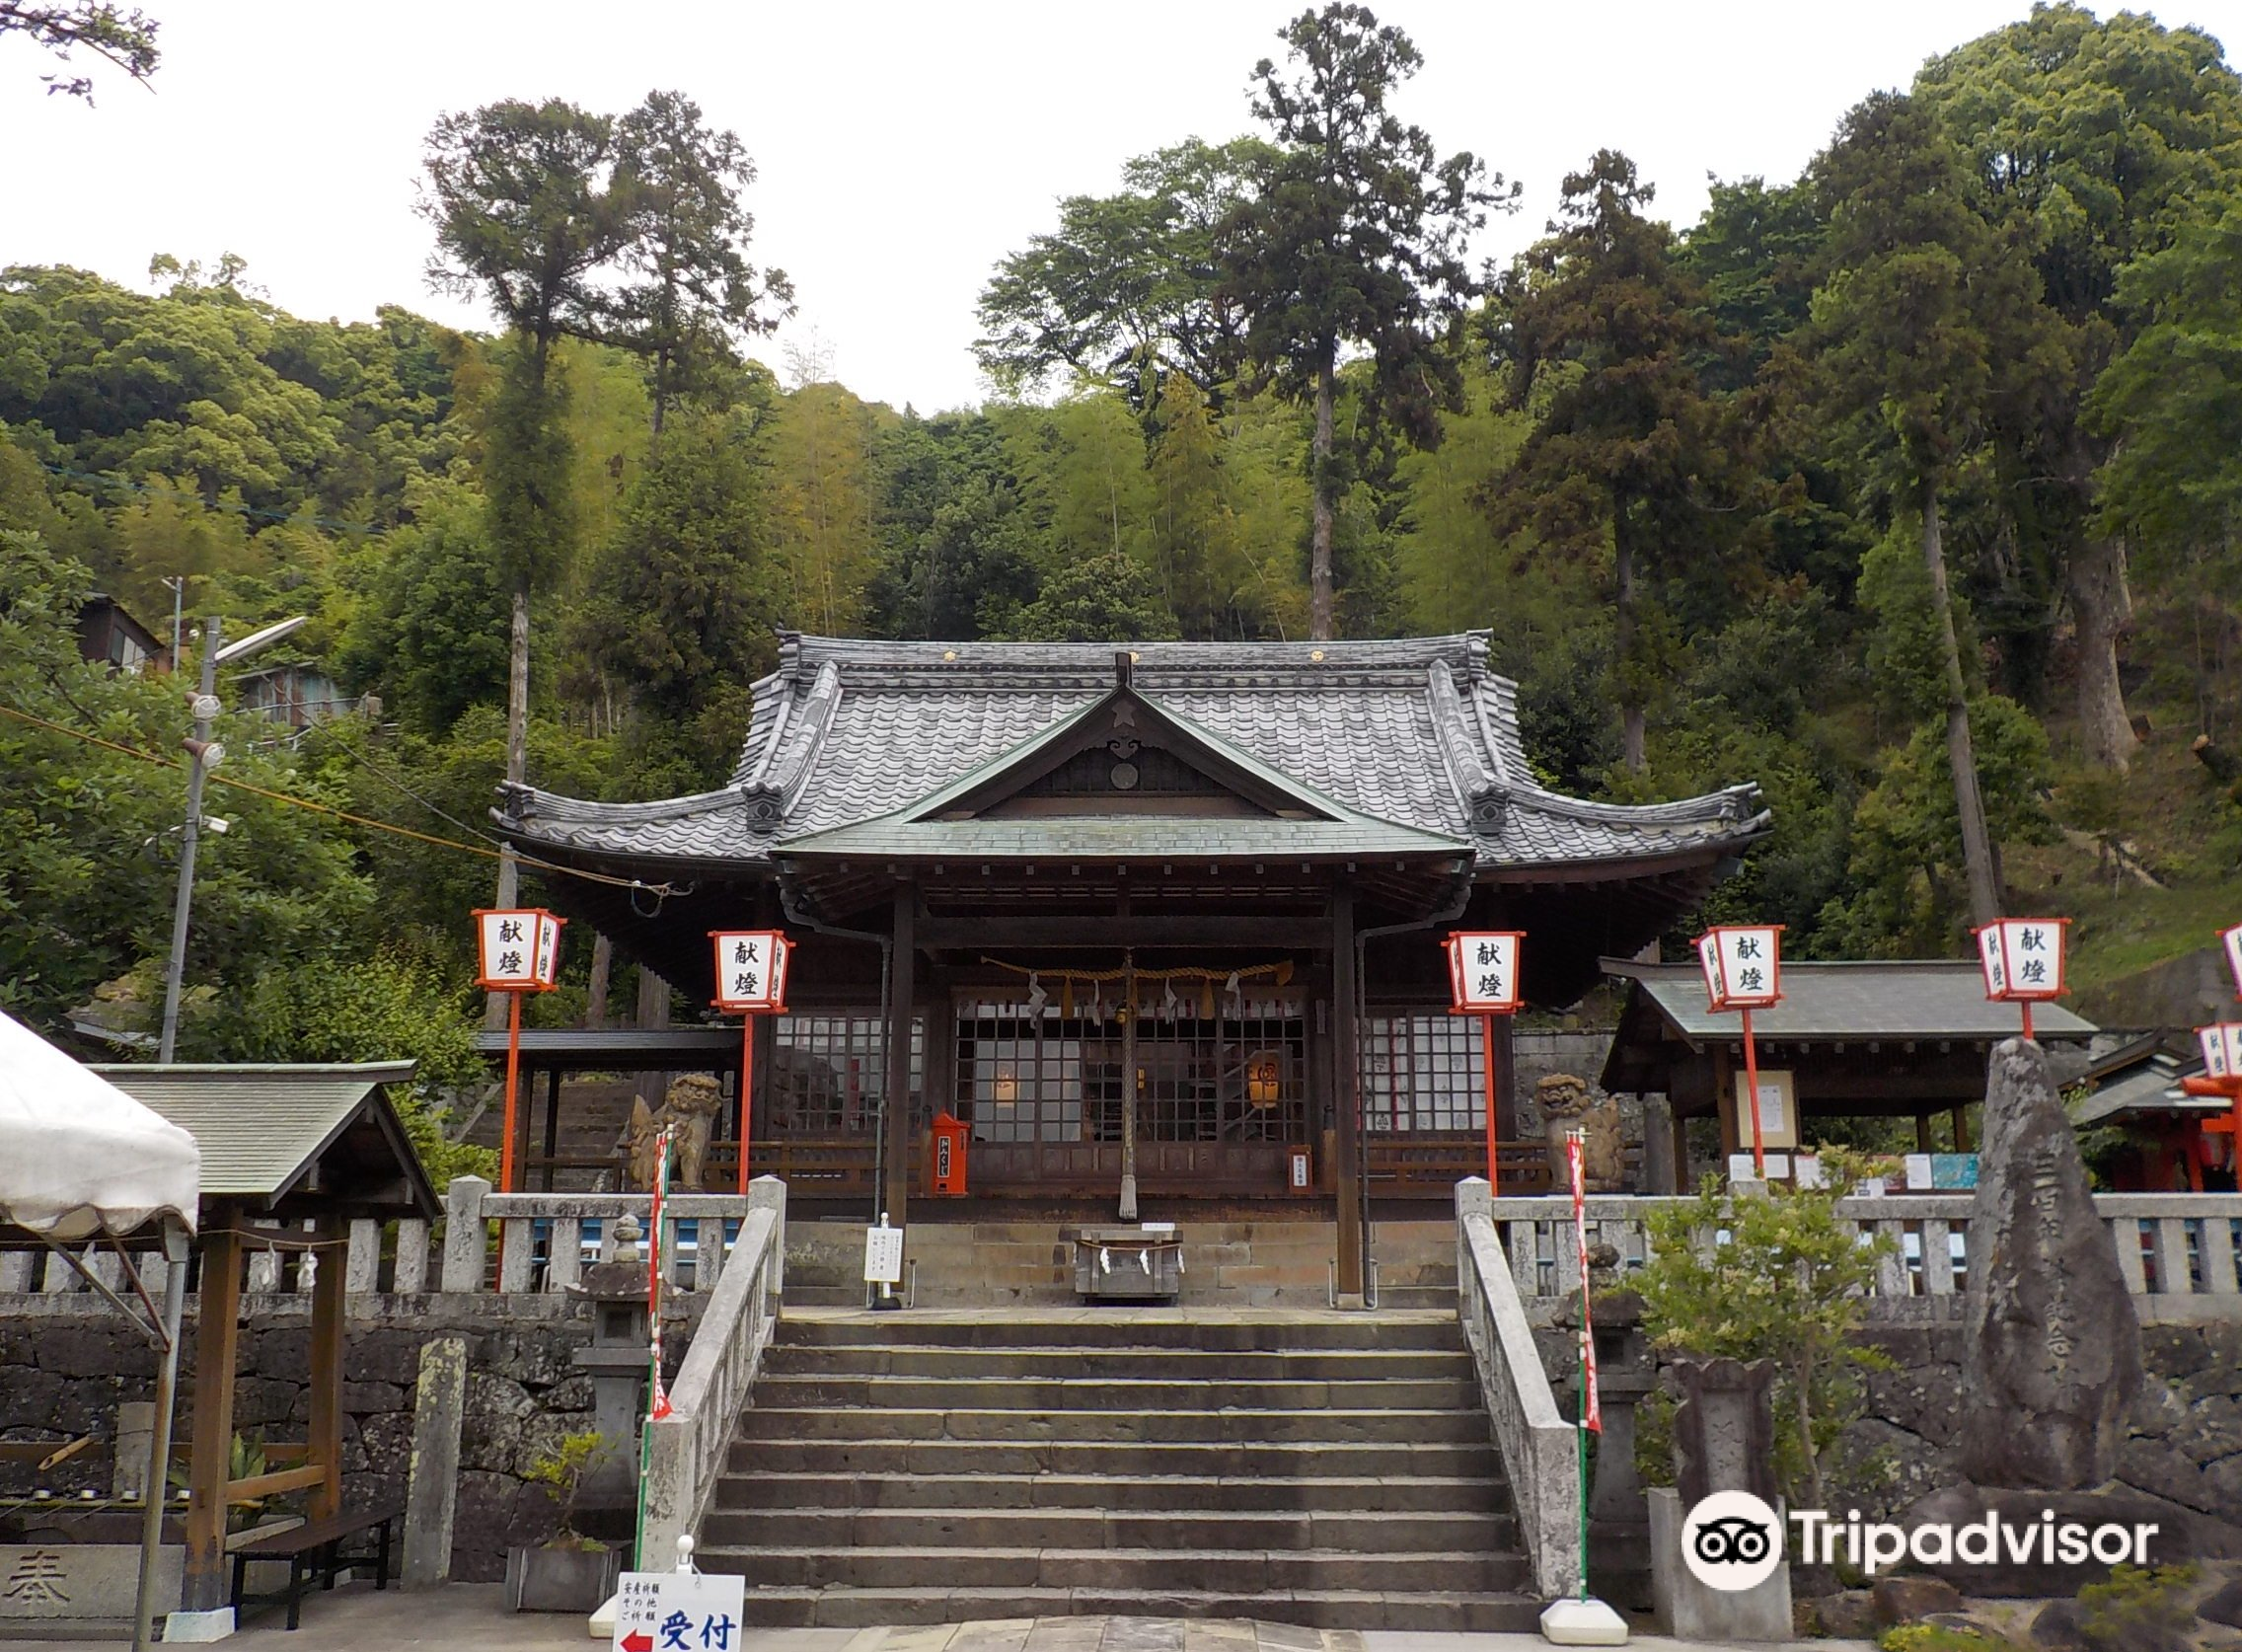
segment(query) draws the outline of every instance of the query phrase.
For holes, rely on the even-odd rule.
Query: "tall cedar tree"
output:
[[[2242,181],[2242,79],[2223,63],[2219,43],[2196,28],[2165,30],[2144,14],[2120,13],[2102,22],[2077,5],[2055,3],[1929,63],[1916,80],[1915,95],[1964,145],[1996,213],[2026,234],[2059,346],[2045,394],[2034,399],[2032,425],[2012,438],[2028,446],[2014,468],[2048,494],[2054,546],[2077,627],[2077,711],[2088,759],[2123,773],[2136,745],[2119,677],[2118,642],[2131,616],[2124,543],[2094,519],[2096,473],[2118,449],[2115,434],[2098,432],[2084,413],[2085,400],[2106,368],[2138,335],[2140,318],[2113,303],[2120,272],[2130,261],[2153,254],[2200,215],[2199,201]]]
[[[1336,3],[1303,13],[1281,34],[1292,62],[1286,73],[1265,57],[1254,70],[1253,113],[1271,127],[1279,146],[1255,193],[1222,228],[1223,292],[1246,316],[1245,354],[1257,373],[1292,400],[1311,402],[1310,638],[1325,640],[1334,635],[1333,532],[1338,502],[1351,485],[1350,466],[1335,452],[1334,408],[1342,350],[1365,347],[1375,363],[1365,409],[1422,448],[1438,444],[1441,413],[1459,406],[1460,379],[1453,348],[1475,284],[1465,263],[1465,243],[1492,205],[1510,206],[1518,192],[1466,151],[1440,160],[1428,134],[1387,112],[1387,97],[1423,65],[1409,38],[1360,5]]]
[[[793,289],[783,269],[756,270],[745,258],[754,223],[739,197],[757,174],[736,132],[710,130],[697,104],[680,93],[656,91],[618,124],[620,159],[617,186],[628,212],[627,265],[640,278],[616,293],[611,339],[652,362],[652,433],[657,446],[672,397],[693,388],[695,368],[706,359],[724,355],[737,336],[770,334],[793,310]]]
[[[1965,461],[1982,439],[2008,377],[2037,355],[2031,320],[2038,308],[2037,280],[2030,267],[1983,216],[1968,163],[1924,109],[1905,95],[1879,93],[1848,113],[1832,145],[1814,163],[1814,176],[1830,206],[1829,274],[1816,296],[1813,315],[1833,416],[1850,416],[1859,446],[1919,513],[1923,558],[1932,582],[1946,680],[1947,744],[1961,829],[1973,924],[1983,925],[1999,917],[2002,902],[1995,849],[1987,829],[1968,713],[1969,689],[1954,627],[1941,526],[1942,499]]]
[[[1061,202],[1059,227],[1002,261],[981,296],[977,315],[987,334],[973,345],[983,371],[1009,393],[1035,388],[1057,369],[1117,384],[1148,428],[1155,422],[1160,380],[1170,372],[1185,375],[1207,399],[1218,401],[1241,364],[1242,337],[1237,315],[1218,294],[1217,234],[1274,156],[1264,142],[1244,137],[1215,147],[1195,138],[1127,163],[1121,194],[1070,197]]]
[[[495,398],[486,441],[484,480],[491,527],[511,601],[505,779],[517,785],[526,779],[531,595],[560,577],[574,540],[563,401],[552,374],[552,346],[564,335],[597,336],[606,302],[601,285],[625,247],[631,224],[613,178],[617,147],[614,121],[553,99],[539,106],[512,100],[442,117],[427,138],[421,213],[435,227],[437,247],[426,273],[437,289],[485,297],[513,333],[512,354]],[[510,846],[502,850],[494,904],[508,908],[518,902],[518,868]],[[486,1010],[493,1026],[502,1013],[495,993]]]
[[[1558,553],[1594,558],[1610,545],[1616,621],[1615,684],[1625,767],[1636,774],[1645,769],[1645,708],[1657,667],[1643,649],[1642,585],[1653,559],[1669,564],[1706,549],[1705,517],[1724,458],[1721,409],[1700,384],[1698,363],[1719,353],[1721,343],[1700,288],[1674,265],[1672,231],[1642,214],[1653,194],[1626,156],[1607,149],[1596,154],[1588,171],[1565,178],[1557,222],[1502,282],[1492,310],[1497,367],[1508,366],[1513,405],[1532,412],[1534,422],[1509,469],[1494,482],[1489,501],[1500,532],[1529,531]]]

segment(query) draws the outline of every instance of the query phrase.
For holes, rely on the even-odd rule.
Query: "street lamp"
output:
[[[166,1065],[174,1060],[198,835],[203,823],[202,797],[206,775],[223,761],[223,747],[211,738],[211,723],[222,709],[216,693],[216,667],[247,657],[288,637],[309,623],[308,616],[297,616],[265,628],[230,645],[221,647],[222,620],[214,616],[206,621],[199,689],[190,702],[195,721],[193,734],[181,742],[188,754],[188,786],[171,942],[165,977],[165,1002],[158,1060]],[[223,823],[212,822],[213,830],[223,832]]]

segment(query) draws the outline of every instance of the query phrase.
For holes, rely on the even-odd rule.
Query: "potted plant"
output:
[[[543,1545],[509,1548],[505,1580],[508,1605],[515,1611],[590,1614],[612,1595],[620,1574],[622,1552],[584,1536],[574,1530],[575,1507],[585,1476],[606,1454],[609,1444],[596,1429],[562,1435],[553,1449],[534,1460],[524,1472],[529,1481],[547,1486],[560,1517],[556,1532]]]

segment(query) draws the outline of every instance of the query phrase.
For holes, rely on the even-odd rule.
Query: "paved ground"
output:
[[[1323,1631],[1268,1622],[1086,1616],[1003,1620],[918,1627],[743,1629],[732,1652],[1535,1652],[1546,1645],[1538,1636],[1396,1631]],[[373,1591],[368,1585],[347,1585],[306,1602],[300,1631],[288,1632],[278,1610],[254,1614],[242,1631],[221,1645],[244,1652],[386,1652],[392,1648],[445,1648],[449,1652],[582,1652],[594,1646],[579,1618],[503,1612],[496,1585],[452,1585],[433,1592]],[[9,1641],[8,1652],[85,1652],[95,1641]],[[1640,1636],[1631,1645],[1655,1652],[1744,1652]],[[1867,1643],[1821,1640],[1799,1644],[1788,1652],[1848,1652]],[[1760,1643],[1749,1652],[1787,1652]]]

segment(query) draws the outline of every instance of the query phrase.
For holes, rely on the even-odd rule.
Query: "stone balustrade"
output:
[[[586,1264],[614,1259],[618,1219],[632,1215],[643,1233],[652,1213],[649,1195],[623,1193],[496,1193],[480,1177],[460,1177],[449,1184],[443,1220],[353,1221],[342,1255],[349,1299],[490,1296],[547,1297],[560,1307]],[[714,1290],[751,1208],[753,1195],[682,1193],[666,1200],[661,1234],[666,1277],[680,1291],[698,1297]],[[78,1271],[44,1250],[0,1252],[0,1298],[10,1299],[6,1312],[19,1313],[100,1304]],[[260,1251],[251,1245],[245,1294],[250,1310],[266,1312],[308,1305],[317,1263],[301,1252]],[[93,1272],[114,1288],[123,1284],[117,1258],[96,1249],[86,1259]],[[161,1297],[164,1263],[144,1256],[135,1262],[152,1296]]]
[[[2105,1193],[2094,1196],[2143,1323],[2242,1318],[2242,1194]],[[1872,1317],[1889,1320],[1953,1317],[1967,1279],[1971,1193],[1950,1192],[1847,1198],[1838,1213],[1864,1232],[1889,1236],[1896,1241],[1875,1285]],[[1553,1306],[1578,1292],[1579,1280],[1569,1196],[1493,1198],[1488,1210],[1521,1298],[1536,1318],[1546,1318]],[[1622,1272],[1644,1265],[1652,1252],[1646,1218],[1655,1210],[1695,1205],[1695,1200],[1600,1195],[1585,1202],[1592,1242],[1607,1243],[1618,1253]]]

